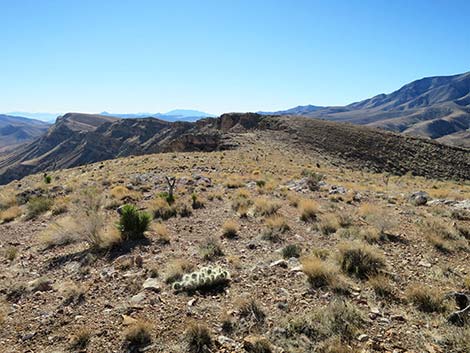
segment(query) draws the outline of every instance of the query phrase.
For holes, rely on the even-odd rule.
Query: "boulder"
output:
[[[412,193],[409,197],[409,202],[414,205],[417,206],[419,206],[426,205],[428,201],[430,201],[431,198],[430,197],[427,193],[422,191]]]

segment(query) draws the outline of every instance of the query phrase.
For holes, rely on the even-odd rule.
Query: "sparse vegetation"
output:
[[[307,276],[307,280],[311,287],[315,288],[319,288],[328,286],[332,284],[336,277],[337,273],[335,269],[332,265],[327,263],[316,257],[310,257],[302,259],[302,270]]]
[[[239,228],[239,226],[237,222],[233,220],[229,220],[225,221],[222,227],[222,233],[224,237],[231,238],[235,238],[237,235]]]
[[[188,261],[183,259],[178,259],[176,260],[170,261],[167,266],[165,272],[165,282],[169,284],[171,284],[182,279],[182,278],[184,274],[189,272],[193,269],[193,265]]]
[[[245,300],[240,302],[239,309],[239,313],[240,317],[253,322],[257,325],[263,324],[266,318],[266,314],[262,308],[257,302],[257,301],[253,299]]]
[[[365,324],[365,320],[362,313],[351,303],[344,301],[333,301],[327,307],[315,309],[302,315],[292,318],[287,326],[288,334],[296,336],[302,334],[306,335],[310,339],[315,342],[321,342],[333,337],[340,337],[342,341],[350,341],[355,338],[358,332]]]
[[[284,259],[295,258],[299,258],[301,254],[301,248],[299,245],[295,244],[289,244],[282,249],[282,254]]]
[[[200,249],[201,255],[203,259],[211,261],[220,256],[223,256],[224,254],[221,247],[219,242],[216,238],[210,237],[209,237],[201,244]]]
[[[356,276],[361,279],[365,279],[379,274],[381,270],[385,268],[385,259],[382,254],[380,254],[378,250],[368,245],[357,242],[351,242],[349,243],[344,243],[339,245],[340,257],[340,264],[343,271],[350,275]]]
[[[329,235],[336,232],[340,225],[336,216],[336,215],[332,214],[329,214],[322,216],[318,224],[318,227],[320,231],[323,235]]]
[[[278,202],[274,201],[264,198],[257,198],[254,203],[255,211],[256,214],[260,216],[269,216],[273,215],[278,211],[281,206]]]
[[[191,323],[186,330],[185,335],[188,351],[192,353],[205,353],[210,352],[213,345],[213,340],[210,332],[208,328],[204,325],[196,323]]]
[[[173,206],[168,203],[165,199],[161,198],[158,198],[154,199],[150,207],[153,212],[154,218],[157,219],[167,220],[177,215],[177,211],[176,207]]]
[[[10,222],[14,220],[22,215],[22,211],[20,207],[18,206],[12,206],[6,209],[7,210],[0,211],[0,222],[6,223]]]
[[[444,302],[444,296],[440,290],[436,288],[427,286],[420,284],[415,283],[410,286],[407,291],[407,296],[408,300],[414,304],[421,311],[429,313],[434,312],[442,312],[446,310],[446,306]]]
[[[87,328],[79,328],[74,334],[71,340],[70,348],[75,351],[80,351],[86,349],[90,341],[91,335],[91,331]]]
[[[129,349],[141,348],[149,345],[152,341],[152,325],[145,321],[138,321],[133,324],[126,329],[124,333],[124,340]]]
[[[156,224],[152,226],[152,230],[153,230],[157,237],[157,241],[162,244],[166,245],[170,243],[170,238],[168,230],[164,223],[157,223]]]
[[[318,209],[318,205],[314,200],[306,199],[301,199],[298,204],[298,208],[300,212],[300,219],[305,222],[311,222],[316,220],[317,218]]]
[[[44,213],[50,210],[53,204],[52,200],[46,197],[32,197],[27,204],[27,211],[26,215],[27,219],[31,219],[35,218]]]
[[[121,232],[122,236],[125,240],[135,240],[144,238],[145,234],[149,227],[151,219],[150,215],[144,212],[140,212],[135,206],[131,205],[126,205],[122,207],[121,212],[119,223],[119,228]]]

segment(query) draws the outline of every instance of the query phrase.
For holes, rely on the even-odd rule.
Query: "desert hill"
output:
[[[252,352],[387,353],[392,352],[467,353],[470,333],[466,315],[452,314],[468,304],[466,293],[470,292],[470,275],[468,266],[470,219],[470,186],[467,181],[440,180],[415,176],[373,172],[374,168],[396,170],[405,165],[417,172],[444,174],[443,164],[450,164],[448,169],[465,177],[464,150],[367,128],[298,117],[265,117],[253,114],[230,114],[218,119],[180,126],[183,131],[218,131],[231,148],[213,152],[193,151],[149,154],[112,159],[66,169],[30,175],[0,188],[0,340],[3,352],[83,352],[248,353]],[[142,141],[130,141],[126,133],[129,122],[119,121],[100,125],[97,129],[126,144],[145,145],[146,134],[134,135]],[[158,130],[170,132],[169,123],[145,119],[130,126],[136,130],[158,124]],[[176,182],[170,199],[167,178]]]
[[[186,122],[168,122],[153,118],[137,119],[119,119],[81,114],[68,114],[58,120],[45,135],[33,142],[19,147],[0,161],[0,183],[7,183],[33,173],[68,168],[104,160],[125,156],[174,151],[211,151],[231,148],[230,138],[233,134],[256,130],[271,130],[276,131],[288,140],[296,141],[301,145],[311,145],[327,154],[341,157],[346,162],[361,168],[367,168],[379,172],[385,171],[396,174],[412,173],[432,177],[464,179],[470,178],[470,153],[465,149],[446,146],[429,141],[349,124],[343,124],[293,116],[283,117],[247,113],[245,114],[226,114],[214,119],[204,119],[194,123]]]
[[[47,131],[49,124],[43,122],[38,120],[30,119],[16,116],[2,115],[0,113],[0,150],[7,148],[11,148],[19,144],[32,141]]]

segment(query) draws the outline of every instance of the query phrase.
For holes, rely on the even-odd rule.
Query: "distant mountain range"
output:
[[[15,116],[5,115],[0,115],[0,152],[5,150],[7,147],[11,148],[19,144],[32,141],[42,135],[47,131],[49,124],[42,121]]]
[[[282,115],[300,115],[340,122],[347,122],[375,127],[408,134],[432,138],[440,142],[470,148],[470,72],[451,76],[443,76],[424,78],[408,84],[390,94],[381,94],[366,100],[340,107],[303,106],[275,113]]]
[[[198,120],[202,118],[211,117],[215,117],[215,115],[195,110],[189,110],[179,109],[177,110],[173,110],[166,113],[143,113],[127,114],[102,112],[100,115],[107,116],[111,116],[123,118],[144,118],[151,117],[173,122],[178,121],[186,121],[193,122]]]
[[[202,118],[209,117],[215,117],[215,115],[196,110],[182,109],[176,109],[165,113],[114,113],[102,112],[98,115],[106,116],[110,116],[122,118],[138,118],[153,117],[169,121],[196,121]],[[15,116],[44,121],[50,123],[54,123],[57,117],[58,117],[62,114],[56,113],[41,113],[19,112],[10,112],[5,115]]]

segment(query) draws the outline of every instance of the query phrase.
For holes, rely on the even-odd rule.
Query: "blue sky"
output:
[[[231,111],[277,110],[305,104],[328,105],[343,105],[381,93],[388,93],[413,80],[427,76],[455,74],[470,71],[470,1],[423,0],[275,1],[248,0],[178,1],[40,0],[0,0],[0,78],[0,112],[16,111],[53,112],[161,112],[176,108],[191,108],[218,114]]]

